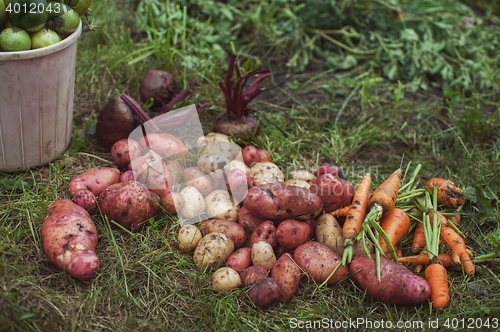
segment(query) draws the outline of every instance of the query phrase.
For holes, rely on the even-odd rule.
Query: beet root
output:
[[[136,117],[134,113],[119,96],[114,96],[99,112],[96,127],[96,137],[100,145],[111,148],[116,141],[127,138],[136,126]]]
[[[173,76],[170,72],[161,70],[150,70],[141,82],[140,85],[140,93],[141,99],[145,102],[153,98],[153,109],[160,110],[157,108],[169,102],[173,98],[176,91],[174,87],[174,81]]]

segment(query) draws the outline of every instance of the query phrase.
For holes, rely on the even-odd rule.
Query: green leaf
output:
[[[258,69],[259,69],[259,66],[254,63],[249,57],[245,63],[244,62],[243,68],[246,73],[249,73]]]
[[[419,37],[417,33],[416,33],[414,29],[404,29],[401,33],[400,35],[401,39],[409,41],[419,41]]]

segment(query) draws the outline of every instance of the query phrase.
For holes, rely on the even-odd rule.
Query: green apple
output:
[[[32,49],[36,49],[45,47],[59,42],[61,39],[58,34],[54,31],[50,29],[46,28],[42,28],[42,29],[36,32],[31,35],[31,43]]]
[[[54,0],[54,1],[68,5],[72,8],[77,12],[79,16],[81,16],[85,15],[87,11],[91,4],[91,0]]]
[[[11,27],[13,28],[8,28],[3,30],[0,34],[0,48],[4,51],[8,52],[13,51],[22,51],[31,49],[31,39],[28,33],[24,30],[20,28],[16,27]]]
[[[80,22],[80,18],[78,14],[72,9],[67,5],[61,3],[61,10],[57,13],[53,12],[49,15],[49,19],[46,23],[46,27],[52,29],[60,34],[67,35],[73,33],[78,27]]]
[[[91,0],[79,0],[76,5],[72,6],[74,10],[78,13],[79,16],[81,16],[85,15],[89,8],[91,4]]]
[[[6,6],[4,0],[0,0],[0,25],[6,21],[8,17],[8,14],[6,10]]]

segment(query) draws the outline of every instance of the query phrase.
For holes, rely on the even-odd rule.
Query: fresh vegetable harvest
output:
[[[55,202],[47,209],[47,214],[42,225],[42,233],[44,252],[57,267],[64,270],[76,279],[83,280],[87,280],[93,278],[96,274],[100,265],[99,260],[95,252],[98,240],[97,231],[95,226],[86,210],[67,199],[63,199]]]

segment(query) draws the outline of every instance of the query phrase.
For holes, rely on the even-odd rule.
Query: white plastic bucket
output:
[[[56,159],[69,145],[71,138],[72,125],[77,41],[82,31],[81,21],[78,29],[72,34],[60,42],[40,49],[16,52],[0,52],[0,171],[7,172],[13,172],[17,170],[25,170],[31,167],[42,166]]]

